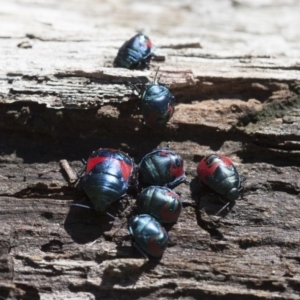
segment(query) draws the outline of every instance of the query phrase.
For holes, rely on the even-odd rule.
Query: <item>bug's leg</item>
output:
[[[149,260],[149,258],[145,252],[134,242],[133,245],[135,249],[139,251],[139,252],[145,259]]]
[[[124,197],[127,202],[127,206],[123,212],[123,213],[129,209],[130,207],[131,209],[130,197],[127,193],[125,196],[126,197]]]
[[[241,194],[241,199],[247,201],[246,197],[245,199],[244,196],[244,188],[243,183],[245,182],[246,178],[242,177],[244,178],[241,178],[241,184],[239,190],[239,191]]]
[[[87,163],[86,160],[82,159],[81,162],[82,160],[83,166],[80,170],[81,171],[77,172],[77,178],[80,179],[81,178],[83,173],[84,173],[86,166]]]
[[[116,220],[117,222],[120,226],[118,228],[114,233],[112,236],[114,237],[123,227],[124,225],[128,223],[127,220],[125,222],[121,222],[121,220],[120,219],[115,217],[109,213],[106,213],[106,214],[114,219],[114,221],[109,222],[109,224],[113,224]]]
[[[136,80],[137,78],[138,83],[134,83],[128,82],[126,85],[132,90],[134,94],[140,97],[141,97],[142,94],[142,90],[138,87],[138,85],[142,86],[144,85],[142,81],[138,77],[134,76],[133,76]]]
[[[241,187],[240,191],[241,193],[241,199],[247,201],[246,197],[245,199],[244,196],[244,187]]]
[[[107,212],[106,213],[107,215],[114,219],[114,220],[109,222],[109,224],[111,224],[115,222],[115,221],[123,226],[123,224],[120,219]]]
[[[216,214],[217,217],[224,209],[228,208],[228,207],[230,204],[230,202],[227,202]]]
[[[70,206],[74,206],[88,209],[93,209],[93,207],[91,206],[81,204],[75,203],[71,203]]]
[[[177,186],[182,183],[189,184],[190,182],[184,178],[180,178],[182,179],[175,181],[177,182],[169,183],[168,183],[164,185],[172,189],[176,187]]]
[[[127,207],[122,211],[119,210],[120,215],[125,216],[125,212],[126,212],[130,209],[131,209],[133,205],[131,205],[130,200],[129,202],[130,198],[129,195],[124,195],[123,199],[124,198],[126,201],[127,199]]]
[[[138,166],[134,166],[132,174],[132,178],[131,183],[133,187],[136,191],[138,191],[139,185],[139,168]]]
[[[83,159],[82,160],[82,161],[84,165],[79,171],[79,172],[76,173],[76,181],[72,184],[80,190],[82,190],[81,181],[81,180],[84,175],[83,175],[85,171],[87,162]]]
[[[138,174],[135,178],[134,182],[132,184],[132,189],[137,193],[139,189],[139,183],[137,177],[138,179]],[[136,173],[137,175],[138,173],[138,168]]]
[[[136,84],[130,84],[130,88],[132,89],[134,94],[138,96],[142,95],[141,94],[141,91],[137,86]]]
[[[126,221],[122,223],[120,227],[113,233],[112,237],[114,238],[116,235],[123,227],[127,222],[127,219]]]
[[[127,219],[125,222],[122,222],[119,218],[115,217],[111,214],[106,212],[107,215],[114,219],[114,220],[109,222],[109,224],[114,224],[116,222],[118,223],[119,227],[115,232],[113,235],[114,236],[119,230],[123,228],[123,226],[127,223]]]
[[[187,185],[190,184],[190,180],[189,180],[185,178],[183,178],[182,180],[182,184],[183,183]]]

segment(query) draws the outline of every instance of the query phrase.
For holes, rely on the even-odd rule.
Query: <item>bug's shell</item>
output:
[[[149,215],[145,214],[141,214],[136,216],[131,219],[129,226],[129,230],[139,248],[147,254],[154,257],[160,257],[164,252],[167,246],[168,242],[168,235],[166,231],[154,218]]]
[[[133,160],[128,155],[121,151],[113,149],[101,149],[93,152],[87,161],[85,174],[81,179],[81,186],[93,204],[94,208],[99,211],[104,211],[110,204],[119,199],[126,193],[133,169],[134,165]]]
[[[148,214],[155,218],[158,222],[163,223],[173,223],[177,221],[180,215],[182,207],[181,201],[179,195],[172,190],[166,187],[158,186],[151,186],[143,190],[139,195],[137,201],[137,206],[140,213],[144,214]]]
[[[154,54],[155,48],[149,38],[149,37],[143,34],[139,33],[124,43],[118,52],[117,56],[114,61],[114,67],[120,67],[130,69],[144,69],[148,67],[151,58]]]
[[[203,158],[200,162],[197,168],[197,172],[201,183],[205,184],[228,201],[233,202],[238,199],[241,186],[241,179],[237,170],[230,159],[225,156],[216,154],[212,154]]]
[[[171,118],[175,110],[173,102],[175,98],[170,92],[168,88],[162,85],[156,84],[149,84],[144,92],[142,96],[142,112],[145,123],[148,127],[152,128],[160,126],[164,126]]]
[[[138,167],[139,173],[139,179],[140,183],[144,186],[155,185],[172,187],[178,184],[183,181],[185,174],[183,165],[183,161],[181,157],[168,149],[157,149],[147,154],[141,161]]]

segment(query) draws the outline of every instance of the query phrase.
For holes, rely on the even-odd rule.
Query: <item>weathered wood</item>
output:
[[[40,1],[13,0],[0,7],[2,31],[0,35],[0,213],[0,299],[180,299],[300,299],[300,158],[300,91],[298,82],[300,75],[299,13],[300,3],[295,0],[184,1],[163,3],[159,1],[68,1],[64,0]],[[137,164],[142,157],[156,147],[164,146],[168,143],[184,160],[188,183],[179,185],[175,190],[181,194],[184,208],[178,223],[167,228],[170,236],[170,244],[161,260],[146,261],[133,249],[126,223],[122,228],[107,215],[70,205],[86,201],[85,194],[73,184],[85,158],[94,150],[101,147],[119,148],[129,153]],[[213,194],[201,192],[195,170],[202,156],[216,152],[230,156],[245,180],[244,198],[238,201],[230,213],[224,212],[222,219],[214,214],[223,206]],[[159,66],[159,81],[167,84],[176,98],[176,112],[166,127],[151,131],[143,125],[138,99],[131,90],[130,83],[151,82]],[[149,71],[132,71],[112,67],[112,62],[121,44],[139,30],[144,30],[159,48]],[[129,204],[124,200],[114,204],[107,210],[124,222],[137,213],[134,205],[137,193],[129,191],[132,208],[120,213]]]

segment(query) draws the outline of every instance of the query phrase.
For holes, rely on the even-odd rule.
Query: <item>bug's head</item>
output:
[[[240,192],[238,188],[232,188],[226,195],[226,199],[231,202],[234,202],[239,198]]]

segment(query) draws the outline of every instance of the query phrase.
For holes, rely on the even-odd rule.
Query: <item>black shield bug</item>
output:
[[[99,211],[104,211],[110,204],[124,196],[127,190],[134,166],[133,160],[128,155],[121,151],[113,149],[100,149],[92,153],[88,159],[84,176],[81,179],[80,185],[83,189],[93,204],[94,208]]]
[[[146,125],[151,128],[160,127],[166,125],[166,124],[174,114],[175,108],[174,106],[175,98],[170,91],[166,86],[162,84],[156,83],[157,74],[158,74],[159,69],[158,67],[153,83],[143,84],[141,89],[138,88],[137,85],[133,85],[134,89],[138,94],[141,99],[141,107],[142,111],[143,119]]]
[[[182,207],[180,196],[172,190],[166,187],[162,186],[150,186],[150,187],[143,189],[139,195],[137,201],[137,206],[140,213],[145,213],[150,215],[154,218],[161,223],[173,223],[177,221],[180,215]]]
[[[138,69],[142,70],[148,67],[151,59],[154,55],[155,48],[149,38],[149,37],[141,33],[139,33],[133,37],[129,40],[125,42],[119,50],[117,55],[114,61],[114,67],[120,67],[130,69]]]
[[[129,226],[129,230],[132,236],[135,241],[135,246],[145,258],[147,258],[147,254],[154,257],[160,257],[164,252],[167,246],[169,240],[168,235],[166,231],[154,218],[147,214],[142,214],[136,216],[131,219]]]
[[[218,212],[218,214],[226,207],[231,203],[233,203],[239,198],[241,190],[243,189],[242,184],[243,180],[240,176],[232,161],[228,157],[221,155],[217,154],[213,154],[203,158],[198,165],[197,170],[198,175],[201,183],[207,186],[216,193],[220,195],[219,199],[227,204]]]
[[[183,161],[181,157],[167,148],[160,148],[162,149],[157,149],[149,153],[143,157],[138,167],[139,177],[140,184],[144,186],[151,185],[155,185],[173,187],[184,181],[185,173],[183,165]]]

